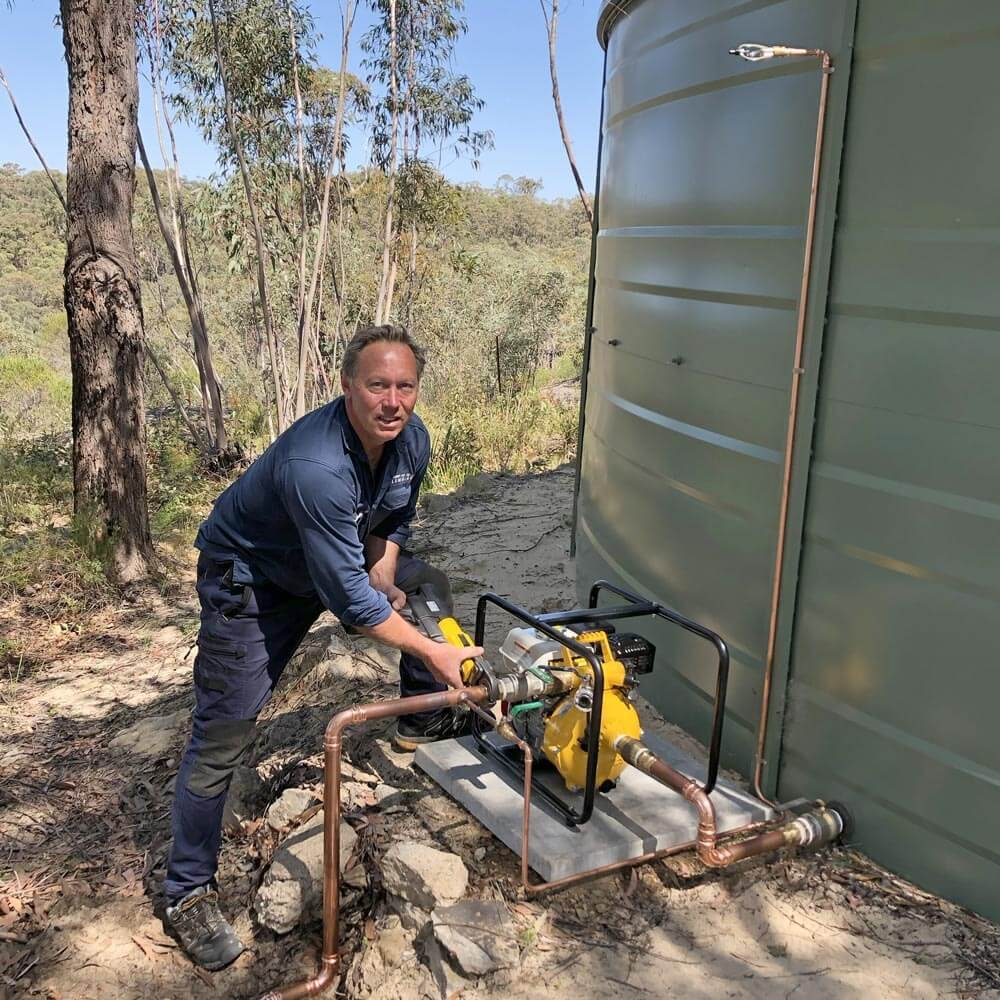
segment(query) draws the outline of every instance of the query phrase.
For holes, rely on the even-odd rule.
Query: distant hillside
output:
[[[565,378],[579,361],[590,232],[576,202],[546,202],[534,197],[534,181],[505,178],[503,188],[442,185],[442,204],[418,253],[418,290],[412,303],[397,302],[398,313],[409,307],[413,330],[432,349],[426,389],[428,404],[448,399],[456,389],[475,395],[496,390],[496,338],[504,351],[500,387],[529,375],[536,366]],[[19,437],[68,426],[69,361],[62,287],[64,248],[61,209],[43,172],[0,166],[0,410],[16,416],[16,427],[0,428]],[[194,256],[198,264],[213,348],[239,431],[252,438],[264,434],[263,413],[267,403],[247,240],[240,230],[241,195],[232,185],[187,184],[186,189]],[[187,317],[156,224],[145,180],[140,175],[134,223],[143,276],[143,303],[148,340],[184,400],[197,406],[197,382],[188,347]],[[379,175],[350,175],[343,202],[344,228],[330,252],[324,283],[324,316],[345,309],[345,327],[369,321],[379,216],[384,196]],[[294,323],[291,275],[274,273],[280,323]],[[171,405],[157,374],[149,373],[149,400],[154,407]],[[268,212],[275,233],[289,225],[277,205]],[[333,367],[338,347],[328,339],[323,343]],[[342,291],[342,304],[335,303],[334,292]]]

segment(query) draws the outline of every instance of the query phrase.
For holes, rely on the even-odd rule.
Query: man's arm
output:
[[[406,594],[395,585],[398,556],[401,548],[397,543],[371,534],[364,543],[366,563],[372,588],[386,595],[392,608],[397,611],[402,609],[406,601]]]
[[[393,610],[388,619],[378,625],[358,628],[362,633],[421,659],[435,677],[455,688],[464,687],[460,667],[465,660],[483,655],[483,647],[456,647],[447,642],[441,643],[429,639]]]
[[[428,639],[394,611],[385,593],[374,588],[364,567],[366,554],[359,539],[348,487],[336,473],[317,463],[295,460],[284,469],[283,500],[287,511],[298,529],[311,579],[323,603],[346,624],[352,625],[363,633],[422,659],[436,678],[455,687],[462,687],[460,665],[464,660],[483,654],[481,649],[460,648]],[[375,553],[381,572],[386,572],[390,564],[394,575],[398,545],[380,539],[385,544]]]

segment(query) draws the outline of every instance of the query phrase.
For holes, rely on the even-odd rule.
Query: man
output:
[[[172,825],[173,840],[164,887],[168,921],[193,960],[210,971],[225,967],[243,951],[243,945],[219,910],[215,883],[224,803],[232,773],[251,748],[257,718],[298,645],[324,607],[332,611],[344,625],[401,650],[400,689],[404,696],[461,686],[460,663],[482,649],[461,649],[427,639],[399,614],[409,592],[429,583],[442,607],[451,612],[451,594],[445,575],[403,551],[430,453],[428,431],[413,413],[425,358],[406,330],[395,325],[360,329],[345,350],[342,368],[343,396],[297,421],[220,497],[196,538],[201,622],[194,671],[196,698],[191,734],[176,780]],[[419,743],[461,734],[466,723],[448,711],[401,718],[393,738],[398,749],[413,750]]]

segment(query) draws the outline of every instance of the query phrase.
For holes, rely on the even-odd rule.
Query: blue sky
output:
[[[546,35],[538,0],[467,0],[468,33],[459,45],[454,65],[469,76],[486,104],[477,125],[495,132],[495,148],[484,155],[478,173],[466,163],[442,163],[445,173],[457,182],[473,180],[490,187],[502,173],[531,176],[543,180],[542,197],[575,197],[575,189],[561,143],[551,100]],[[6,72],[23,116],[51,167],[64,169],[66,153],[66,77],[60,29],[53,24],[58,8],[57,0],[15,0],[12,11],[0,3],[0,66]],[[580,169],[589,189],[594,180],[602,58],[594,29],[602,0],[561,0],[559,40],[559,72],[562,100]],[[13,162],[34,170],[38,163],[19,128],[5,93],[0,90],[0,162]],[[339,10],[334,0],[315,0],[310,4],[323,37],[319,52],[320,60],[331,67],[339,62]],[[181,167],[186,175],[203,178],[213,171],[214,155],[195,132],[181,128],[179,135]],[[153,135],[145,93],[139,116],[145,134]],[[358,45],[352,45],[352,69],[360,73]],[[360,35],[365,12],[363,7],[355,28],[355,42]],[[365,153],[358,147],[352,155],[354,167]]]

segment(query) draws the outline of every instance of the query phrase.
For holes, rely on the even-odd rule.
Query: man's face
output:
[[[349,417],[366,451],[376,450],[399,435],[408,421],[417,399],[419,384],[416,361],[412,351],[406,345],[382,341],[370,344],[361,351],[356,370],[352,378],[342,377],[342,385]]]

